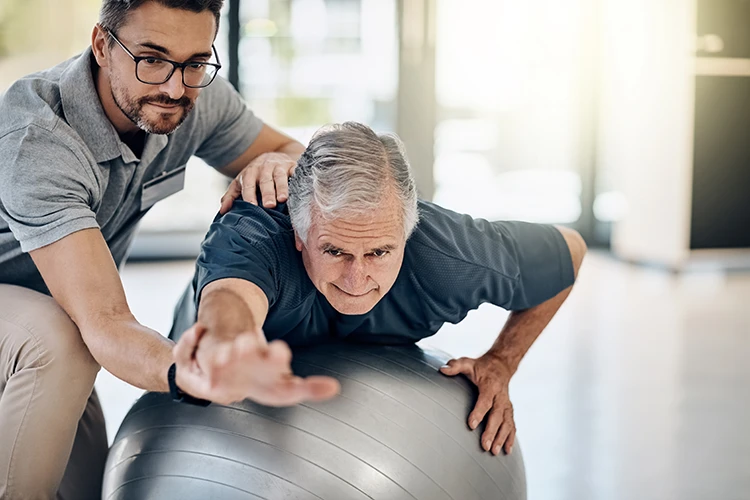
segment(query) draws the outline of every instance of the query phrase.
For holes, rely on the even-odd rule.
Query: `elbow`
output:
[[[582,264],[587,251],[587,246],[582,236],[576,231],[570,228],[558,226],[557,228],[561,233],[569,249],[574,270],[574,275],[577,277],[580,268]]]
[[[86,347],[98,365],[105,366],[107,362],[107,350],[106,343],[101,331],[94,330],[89,327],[81,327],[79,330],[84,343]]]
[[[111,358],[119,355],[116,348],[117,342],[117,334],[123,328],[127,328],[134,324],[138,325],[137,321],[130,311],[128,310],[118,314],[112,312],[96,314],[89,318],[85,321],[77,322],[83,340],[93,357],[100,366],[109,366]]]

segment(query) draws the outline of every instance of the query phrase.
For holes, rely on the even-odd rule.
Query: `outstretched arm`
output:
[[[467,376],[479,389],[479,396],[474,409],[469,416],[469,426],[473,431],[486,417],[486,426],[481,438],[482,447],[496,455],[503,449],[510,454],[514,442],[516,429],[508,389],[509,383],[525,354],[557,312],[572,290],[572,285],[546,301],[527,310],[513,311],[493,345],[484,355],[478,358],[464,358],[454,359],[441,369],[442,373],[452,376],[461,373]],[[558,227],[569,248],[576,278],[586,252],[586,245],[581,236],[574,230],[563,227]]]
[[[268,344],[261,328],[268,311],[268,302],[264,292],[256,285],[243,279],[229,278],[214,281],[205,286],[201,293],[197,323],[183,335],[175,350],[175,357],[181,365],[190,367],[180,374],[190,387],[192,396],[203,398],[226,404],[248,398],[265,405],[274,406],[287,406],[310,400],[323,400],[334,396],[339,390],[338,382],[334,378],[313,376],[305,378],[294,376],[291,370],[291,351],[285,342],[278,340]]]

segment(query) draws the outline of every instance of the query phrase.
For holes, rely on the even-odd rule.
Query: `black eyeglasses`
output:
[[[140,82],[151,85],[159,85],[167,82],[178,68],[182,71],[182,82],[185,87],[192,88],[203,88],[208,86],[215,78],[221,66],[217,51],[212,44],[212,49],[216,57],[217,63],[213,63],[194,61],[189,61],[182,63],[151,56],[135,56],[110,30],[103,28],[112,38],[135,62],[136,77]]]

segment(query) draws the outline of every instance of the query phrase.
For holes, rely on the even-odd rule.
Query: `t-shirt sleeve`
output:
[[[417,247],[416,267],[422,267],[423,283],[425,290],[437,307],[450,316],[445,319],[452,321],[460,320],[468,311],[488,302],[510,310],[528,309],[549,299],[572,284],[574,280],[573,266],[569,250],[560,232],[554,226],[514,221],[491,222],[456,213],[424,202],[420,207],[422,219],[410,243]]]
[[[517,271],[517,278],[511,301],[506,305],[509,310],[527,309],[548,300],[573,284],[575,278],[572,260],[568,246],[559,230],[550,225],[521,222],[493,222],[495,231],[505,231],[509,237],[508,242],[514,248],[515,260],[514,264]]]
[[[0,216],[5,220],[14,236],[19,241],[24,252],[29,252],[53,243],[72,233],[85,229],[99,227],[92,207],[99,191],[99,186],[93,173],[86,165],[86,160],[75,153],[73,149],[62,140],[43,128],[31,126],[10,134],[0,139]]]
[[[217,77],[203,92],[196,102],[199,107],[200,125],[206,132],[203,139],[195,154],[213,167],[218,169],[226,166],[236,159],[250,147],[257,137],[263,126],[263,122],[247,106],[240,94],[223,78]]]
[[[269,302],[269,307],[275,303],[278,288],[277,281],[279,261],[275,247],[266,227],[266,216],[261,208],[242,202],[237,202],[234,209],[223,216],[217,216],[212,224],[202,245],[196,267],[195,289],[196,307],[199,302],[202,289],[211,282],[221,279],[230,278],[244,279],[257,285],[265,294]],[[238,205],[248,205],[245,209],[237,209]]]

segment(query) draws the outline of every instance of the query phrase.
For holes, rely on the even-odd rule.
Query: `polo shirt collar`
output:
[[[94,156],[98,163],[106,162],[122,156],[121,143],[116,130],[106,115],[104,111],[93,80],[92,70],[93,58],[91,47],[89,47],[76,59],[72,63],[61,75],[60,88],[62,104],[65,116],[69,124],[81,137]]]
[[[124,163],[138,162],[138,158],[132,152],[120,139],[116,130],[105,113],[95,86],[91,68],[94,63],[91,47],[88,47],[61,75],[60,89],[63,109],[68,123],[81,137],[96,159],[97,163],[104,163],[122,156]],[[141,159],[142,163],[149,164],[168,143],[168,135],[147,134],[145,146]]]
[[[143,152],[142,153],[140,161],[144,164],[150,164],[156,157],[167,145],[169,140],[168,135],[158,134],[147,134]]]

